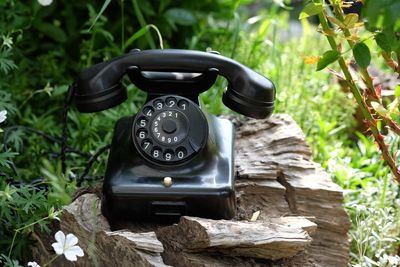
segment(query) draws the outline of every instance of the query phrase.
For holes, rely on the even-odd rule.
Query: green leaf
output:
[[[63,29],[53,24],[49,23],[37,23],[34,25],[37,30],[38,30],[52,39],[58,42],[62,43],[66,42],[68,38]]]
[[[301,12],[299,16],[299,18],[300,20],[311,16],[316,15],[323,11],[323,6],[324,5],[315,3],[311,3],[304,7],[304,8]]]
[[[397,86],[396,84],[395,91],[395,97],[399,97],[400,95],[400,84],[398,84]]]
[[[18,260],[14,259],[11,258],[3,254],[0,254],[0,263],[4,264],[5,267],[22,267],[22,265],[20,265]]]
[[[317,71],[319,71],[323,69],[329,65],[330,64],[334,62],[339,58],[340,54],[338,51],[332,50],[328,50],[330,51],[326,51],[319,60],[317,64]]]
[[[6,49],[2,51],[0,51],[0,73],[2,72],[7,75],[9,72],[13,70],[18,68],[16,64],[14,62],[12,58],[12,50],[10,49]]]
[[[125,43],[123,48],[125,49],[125,48],[129,46],[137,39],[144,35],[147,31],[148,26],[147,25],[143,27],[132,35]]]
[[[400,102],[400,97],[396,97],[388,106],[388,109],[390,113],[396,113],[397,115],[398,111],[398,110]]]
[[[371,101],[371,105],[378,114],[384,117],[390,115],[388,111],[388,110],[384,109],[386,108],[384,107],[379,103],[374,101]]]
[[[371,55],[368,46],[363,43],[357,43],[353,49],[353,54],[358,65],[362,68],[366,68],[369,66],[371,59]]]
[[[0,167],[10,168],[12,164],[12,160],[11,159],[15,157],[15,156],[19,154],[17,153],[9,151],[11,150],[7,150],[0,153]],[[0,149],[3,150],[3,147],[5,146],[0,146]]]
[[[17,152],[21,152],[21,150],[23,146],[23,140],[22,138],[24,135],[21,129],[17,129],[17,130],[10,131],[7,135],[7,143],[13,147]]]
[[[327,19],[332,23],[340,27],[341,28],[346,28],[346,25],[342,22],[336,18],[335,17],[327,16]]]
[[[343,23],[348,27],[346,28],[351,28],[355,25],[354,24],[358,22],[359,18],[358,14],[354,13],[351,13],[346,15],[344,20]]]
[[[185,26],[190,26],[196,23],[197,21],[194,15],[189,11],[185,9],[179,8],[170,8],[172,9],[168,9],[165,13],[165,17],[169,20],[177,24]]]
[[[389,53],[390,53],[391,49],[392,50],[390,41],[388,39],[386,35],[382,32],[375,36],[375,40],[379,47],[383,50]]]
[[[97,15],[92,24],[89,28],[88,31],[90,31],[95,24],[111,2],[111,0],[105,0],[102,6],[100,11]]]

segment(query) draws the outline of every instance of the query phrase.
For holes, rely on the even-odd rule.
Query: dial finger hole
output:
[[[137,132],[137,137],[141,139],[143,139],[147,137],[147,132],[146,130],[141,128],[141,130],[140,128]]]
[[[152,141],[148,139],[145,139],[141,144],[142,149],[146,151],[151,151],[152,145]]]
[[[158,159],[162,157],[162,151],[159,147],[155,147],[152,151],[151,155],[152,155],[153,158]]]
[[[179,108],[183,110],[186,110],[188,106],[189,102],[188,104],[188,101],[184,100],[179,100],[178,105]]]
[[[166,104],[168,107],[172,107],[175,106],[177,101],[176,98],[172,97],[168,97],[167,99],[166,97]]]
[[[183,147],[179,147],[176,151],[176,155],[178,159],[184,159],[182,158],[186,157],[187,153],[187,150]]]
[[[155,110],[151,107],[145,107],[143,110],[143,112],[146,116],[151,117],[153,115],[154,111]]]
[[[167,150],[164,154],[164,158],[166,161],[170,161],[173,160],[174,156],[174,154],[172,150]]]
[[[137,125],[140,127],[146,127],[148,124],[148,120],[143,116],[141,116],[137,121]]]
[[[158,99],[159,100],[155,100],[153,103],[153,105],[157,110],[161,110],[163,108],[164,104],[162,100]]]

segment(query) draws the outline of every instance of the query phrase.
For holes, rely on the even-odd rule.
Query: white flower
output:
[[[28,262],[28,264],[26,265],[33,267],[41,267],[39,264],[34,261],[32,262]]]
[[[38,3],[43,6],[48,6],[54,1],[52,0],[38,0]]]
[[[386,262],[390,264],[390,266],[398,266],[398,265],[400,262],[400,257],[398,256],[394,256],[386,255],[386,253],[383,257],[385,261]]]
[[[67,260],[71,261],[75,261],[77,260],[77,256],[81,257],[85,255],[83,251],[80,247],[75,245],[78,243],[78,239],[75,235],[71,234],[65,235],[62,231],[58,231],[55,235],[55,238],[57,242],[53,243],[52,246],[57,254],[60,255],[64,254]]]
[[[0,123],[4,122],[6,120],[7,116],[7,111],[6,110],[2,110],[1,112],[0,110]]]
[[[9,47],[7,48],[12,48],[13,42],[13,41],[12,37],[7,36],[3,35],[2,34],[3,44],[3,45]]]

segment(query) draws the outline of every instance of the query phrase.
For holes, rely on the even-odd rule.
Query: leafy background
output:
[[[64,176],[61,171],[60,151],[61,147],[64,97],[68,87],[81,69],[122,54],[134,48],[146,49],[162,47],[205,50],[209,48],[245,64],[272,79],[278,89],[276,113],[290,113],[304,131],[313,150],[314,159],[332,174],[332,179],[345,189],[345,206],[352,218],[352,264],[360,266],[391,266],[398,258],[400,219],[399,187],[391,179],[388,168],[383,164],[372,140],[355,130],[356,122],[352,115],[355,109],[352,99],[326,71],[315,72],[315,65],[306,64],[309,55],[321,55],[329,48],[325,39],[317,34],[313,19],[297,21],[302,2],[289,8],[283,1],[208,1],[150,1],[130,0],[97,2],[56,0],[46,7],[35,1],[1,0],[0,7],[0,110],[7,110],[7,120],[1,124],[0,167],[0,262],[8,266],[18,266],[31,259],[28,247],[34,242],[29,238],[34,226],[46,230],[49,222],[54,216],[54,211],[69,203],[77,187],[75,179],[83,174],[90,158],[102,147],[110,143],[113,127],[118,118],[135,113],[144,102],[144,94],[125,81],[129,94],[128,100],[116,108],[93,114],[81,114],[72,108],[68,115],[69,131],[67,161],[68,175]],[[214,88],[202,95],[203,102],[214,114],[231,113],[219,100],[227,81],[219,78]],[[103,153],[94,163],[86,178],[95,178],[103,174],[108,153]],[[383,64],[378,60],[374,63],[388,73]],[[90,186],[97,182],[86,179],[84,186]],[[371,51],[378,51],[379,47],[371,45]]]

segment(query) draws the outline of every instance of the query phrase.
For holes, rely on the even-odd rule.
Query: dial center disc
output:
[[[165,133],[170,134],[174,133],[176,131],[177,127],[177,125],[175,121],[169,119],[165,121],[162,124],[162,129]]]

